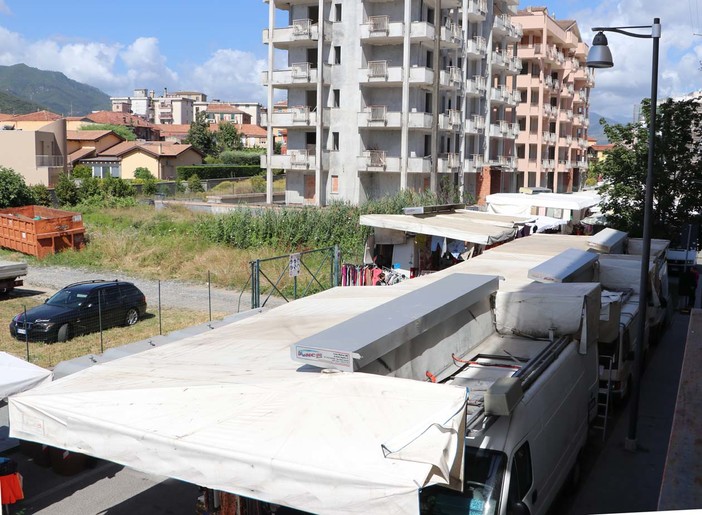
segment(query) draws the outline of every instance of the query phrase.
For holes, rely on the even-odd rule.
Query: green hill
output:
[[[0,92],[0,113],[9,114],[24,114],[46,109],[45,107],[35,103],[26,101],[14,95],[1,91]]]
[[[41,70],[22,64],[18,64],[10,66],[0,66],[0,93],[4,92],[30,104],[38,104],[44,108],[56,113],[64,115],[84,115],[96,110],[103,110],[110,109],[110,101],[109,96],[96,88],[67,78],[63,73]],[[37,111],[33,108],[26,112]],[[1,108],[0,112],[9,112]]]

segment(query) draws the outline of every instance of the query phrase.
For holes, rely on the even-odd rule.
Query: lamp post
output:
[[[630,403],[628,434],[625,443],[625,449],[630,450],[636,450],[637,425],[644,340],[647,336],[646,332],[648,299],[648,272],[650,257],[653,193],[653,172],[658,73],[659,42],[661,34],[660,18],[654,18],[653,25],[616,27],[593,27],[592,30],[597,32],[587,58],[587,66],[594,68],[608,68],[613,66],[613,61],[604,32],[613,32],[639,38],[653,38],[650,118],[649,125],[648,158],[644,209],[643,232],[643,246],[641,260],[640,291],[639,300],[640,312],[638,336],[635,351],[635,361]],[[639,34],[627,29],[650,29],[650,33]]]

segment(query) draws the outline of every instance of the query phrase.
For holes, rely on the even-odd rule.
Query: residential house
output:
[[[203,155],[191,145],[165,142],[133,141],[124,141],[99,153],[96,157],[79,161],[93,168],[93,176],[103,178],[109,175],[126,179],[133,179],[136,169],[142,167],[147,168],[157,179],[168,180],[176,179],[176,167],[199,164],[203,163]]]
[[[134,133],[137,139],[149,141],[156,141],[160,140],[160,134],[153,124],[147,121],[142,117],[126,113],[120,113],[109,111],[96,111],[76,120],[76,125],[71,124],[71,129],[77,129],[91,123],[114,125],[120,125],[130,128]]]
[[[23,115],[1,116],[0,122],[0,165],[12,169],[23,176],[28,185],[40,184],[51,187],[57,183],[59,174],[67,170],[66,120],[53,112],[41,111]]]
[[[209,103],[205,111],[208,123],[217,123],[228,122],[238,124],[251,124],[251,115],[228,103]]]
[[[110,130],[67,130],[67,137],[68,161],[72,167],[80,160],[94,157],[108,149],[124,141],[122,137]]]
[[[133,96],[121,97],[111,97],[112,111],[123,114],[135,114],[152,123],[161,124],[189,124],[193,121],[197,111],[195,106],[207,101],[207,94],[193,91],[181,91],[170,94],[165,87],[162,96],[156,96],[155,91],[141,88],[133,90]]]

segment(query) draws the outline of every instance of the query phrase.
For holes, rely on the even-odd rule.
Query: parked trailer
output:
[[[0,210],[0,246],[6,248],[34,256],[40,259],[46,256],[63,250],[72,249],[79,250],[85,246],[83,221],[80,213],[55,209],[34,205],[9,208]]]
[[[0,261],[0,293],[6,293],[12,290],[16,287],[23,285],[23,280],[21,278],[27,274],[27,267],[26,263],[5,261]]]

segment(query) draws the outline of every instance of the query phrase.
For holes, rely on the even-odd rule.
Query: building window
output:
[[[518,144],[516,147],[517,153],[517,157],[520,158],[525,158],[525,145],[522,144]]]
[[[339,179],[338,175],[332,175],[331,178],[331,193],[336,194],[340,193],[339,192]]]
[[[339,132],[332,132],[333,146],[332,150],[337,151],[339,150]]]
[[[532,77],[539,77],[540,73],[540,66],[536,63],[531,63],[531,73]]]
[[[341,64],[341,47],[339,46],[335,46],[334,49],[334,64],[339,65],[337,64]]]
[[[338,22],[342,21],[342,5],[343,4],[339,3],[335,5],[335,17],[333,21]]]
[[[537,90],[532,90],[531,95],[531,105],[538,105],[539,103],[539,91]]]
[[[338,89],[334,89],[333,92],[333,99],[332,103],[333,107],[338,108],[340,107],[340,90]]]
[[[528,93],[526,89],[522,90],[520,90],[520,102],[522,103],[526,103],[528,98]]]

